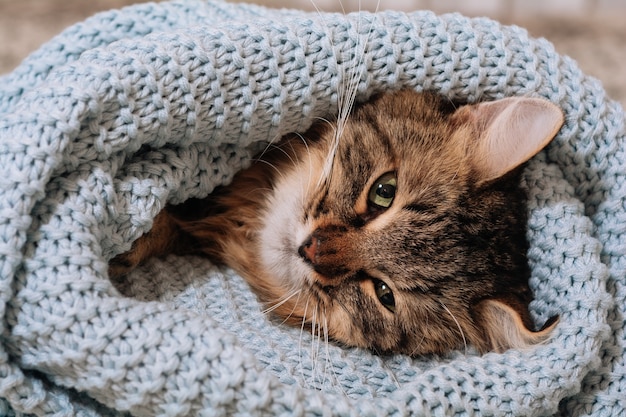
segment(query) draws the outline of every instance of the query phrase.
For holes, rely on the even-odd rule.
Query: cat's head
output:
[[[276,151],[285,155],[263,216],[263,229],[259,236],[261,264],[285,295],[296,294],[276,311],[291,322],[305,322],[324,328],[332,338],[350,345],[414,355],[444,352],[471,344],[481,351],[520,347],[546,340],[553,325],[534,332],[527,307],[532,298],[528,283],[525,194],[519,185],[521,165],[542,149],[554,136],[564,120],[558,107],[539,99],[515,98],[458,107],[436,94],[402,91],[382,95],[354,109],[338,137],[336,123],[320,122],[302,137],[293,136],[285,140]]]

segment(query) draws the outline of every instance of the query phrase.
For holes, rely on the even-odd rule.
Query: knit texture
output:
[[[572,60],[559,56],[547,41],[530,38],[524,30],[487,20],[425,12],[340,15],[269,10],[255,6],[208,1],[183,1],[141,5],[97,15],[57,36],[0,81],[0,377],[0,415],[111,416],[183,416],[252,415],[317,416],[520,415],[617,416],[626,413],[626,146],[623,108],[607,98],[599,82],[584,75]],[[364,350],[343,348],[268,319],[243,280],[228,270],[217,269],[201,258],[188,257],[157,258],[132,274],[132,297],[122,297],[107,279],[107,261],[150,228],[153,218],[166,203],[208,195],[216,185],[227,183],[262,145],[290,131],[304,131],[315,119],[337,112],[338,92],[352,74],[360,74],[357,100],[364,101],[373,93],[400,88],[436,90],[452,98],[472,101],[518,95],[545,97],[563,108],[567,122],[551,145],[531,161],[523,179],[529,190],[531,283],[537,298],[530,308],[538,324],[557,313],[562,318],[551,341],[531,349],[479,356],[471,350],[437,358],[378,357]]]

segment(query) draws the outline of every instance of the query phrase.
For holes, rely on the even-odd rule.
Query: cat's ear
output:
[[[488,299],[479,303],[476,309],[480,318],[480,325],[483,329],[485,340],[484,351],[488,350],[498,352],[502,352],[510,348],[522,349],[545,342],[551,337],[551,333],[557,325],[559,320],[557,315],[552,318],[538,331],[534,331],[527,328],[519,312],[509,305],[502,301],[494,299]]]
[[[493,101],[464,106],[460,107],[453,116],[462,124],[468,123],[473,136],[478,139],[477,144],[473,139],[468,143],[471,161],[480,176],[479,181],[485,182],[498,178],[527,161],[545,147],[556,134],[564,122],[564,118],[561,109],[549,101],[535,98],[513,97]]]

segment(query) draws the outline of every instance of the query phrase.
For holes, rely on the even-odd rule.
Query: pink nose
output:
[[[313,234],[299,247],[298,251],[299,255],[306,261],[312,264],[315,264],[317,260],[317,251],[319,247],[319,241]]]

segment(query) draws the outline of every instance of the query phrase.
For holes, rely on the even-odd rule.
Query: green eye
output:
[[[369,192],[368,199],[369,203],[379,208],[385,209],[390,207],[395,196],[397,184],[396,173],[390,172],[383,175],[375,181]]]
[[[394,296],[392,291],[386,283],[380,280],[374,280],[374,286],[376,295],[381,304],[391,312],[395,312],[395,301]]]

